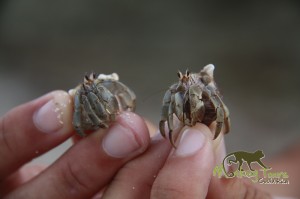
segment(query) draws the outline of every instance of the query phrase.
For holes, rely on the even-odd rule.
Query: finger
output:
[[[171,149],[171,145],[168,139],[164,139],[160,133],[160,132],[156,130],[156,134],[152,138],[151,144],[148,150],[142,155],[132,160],[123,166],[118,172],[109,185],[104,194],[103,198],[120,198],[124,199],[141,198],[150,198],[150,194],[153,183],[157,176],[159,171],[164,164],[168,156]],[[175,128],[173,133],[178,134],[181,128]],[[151,129],[151,124],[147,123],[148,129]]]
[[[150,136],[151,137],[152,137],[157,134],[158,129],[152,122],[147,119],[145,119],[145,121],[149,130]]]
[[[269,172],[271,173],[275,171],[284,171],[288,176],[288,182],[289,182],[288,186],[281,186],[277,184],[267,184],[255,183],[256,187],[272,194],[274,198],[274,195],[283,196],[288,196],[298,198],[300,198],[300,191],[299,187],[300,183],[300,171],[299,173],[300,158],[299,154],[300,150],[300,140],[296,140],[296,142],[286,148],[275,156],[271,157],[269,160],[267,158],[265,161],[266,164],[271,166],[272,168],[273,169]]]
[[[207,198],[212,199],[220,199],[224,198],[225,199],[229,198],[244,199],[244,198],[259,199],[263,198],[264,199],[270,199],[272,198],[270,194],[259,189],[254,186],[251,182],[236,178],[224,179],[226,178],[222,178],[217,180],[213,179],[214,182],[210,184],[209,191],[207,197]]]
[[[75,144],[79,142],[79,141],[83,139],[84,138],[77,134],[74,134],[71,138],[72,143]]]
[[[219,199],[235,198],[239,199],[250,198],[270,198],[270,195],[254,187],[253,183],[240,179],[236,179],[230,178],[232,179],[218,178],[217,176],[213,176],[210,182],[207,197],[209,199]],[[218,138],[213,141],[213,152],[215,157],[214,166],[222,165],[224,157],[226,156],[226,151],[225,147],[224,134],[220,134]],[[213,132],[215,128],[215,122],[209,127]]]
[[[142,155],[132,160],[123,166],[118,172],[111,182],[103,195],[103,199],[107,198],[122,199],[131,199],[146,198],[150,198],[150,194],[153,183],[157,176],[159,171],[163,166],[168,156],[171,149],[171,146],[168,140],[164,139],[159,133],[153,138],[150,146],[146,152]]]
[[[54,91],[31,102],[27,103],[15,108],[9,112],[0,119],[0,158],[1,162],[0,167],[0,180],[3,179],[25,163],[63,142],[65,140],[70,136],[72,132],[71,119],[72,109],[70,97],[65,91]]]
[[[3,181],[1,182],[0,191],[0,196],[3,196],[7,194],[15,189],[21,185],[27,182],[39,174],[44,170],[45,170],[47,166],[45,165],[26,165],[22,167],[19,170],[12,174],[7,178]]]
[[[108,130],[99,130],[76,144],[54,164],[39,176],[21,187],[10,194],[7,198],[24,198],[21,196],[28,196],[25,198],[89,198],[93,196],[107,184],[108,184],[120,167],[131,159],[137,156],[145,151],[149,143],[149,133],[143,119],[133,113],[126,112],[118,116],[116,123],[111,126]],[[43,190],[42,194],[39,190]]]
[[[212,142],[212,134],[208,127],[202,124],[195,124],[197,125],[191,128],[189,127],[184,130],[179,142],[177,149],[173,149],[165,164],[159,173],[152,187],[151,198],[159,199],[162,198],[166,199],[170,198],[174,199],[178,198],[182,199],[189,198],[205,198],[210,180],[214,161],[213,147]]]
[[[222,163],[223,160],[226,155],[226,151],[224,135],[224,127],[221,134],[214,140],[213,141],[213,150],[215,158],[215,165],[218,164]],[[216,125],[218,123],[214,122],[209,126],[209,130],[210,128],[211,132],[213,132],[215,131]]]

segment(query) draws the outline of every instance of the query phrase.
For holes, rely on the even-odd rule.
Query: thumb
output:
[[[196,126],[184,128],[177,149],[172,150],[165,164],[158,174],[156,179],[152,187],[151,197],[156,199],[165,198],[181,199],[186,198],[205,198],[206,196],[211,177],[212,171],[214,164],[214,157],[212,139],[212,134],[208,127],[203,124],[197,124]]]

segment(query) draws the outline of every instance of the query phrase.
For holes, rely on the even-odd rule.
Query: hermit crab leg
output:
[[[214,98],[216,97],[211,95],[210,98],[211,102],[212,102],[214,107],[216,111],[217,119],[216,117],[217,126],[216,124],[215,134],[213,139],[216,139],[220,133],[222,129],[222,127],[224,120],[224,112],[220,105],[220,103]]]
[[[92,110],[95,111],[96,114],[99,118],[105,120],[103,121],[107,121],[108,119],[108,114],[110,113],[107,113],[104,107],[100,101],[99,97],[94,93],[93,92],[89,92],[87,96],[91,106]]]
[[[105,114],[111,118],[109,119],[115,120],[115,115],[118,111],[118,103],[116,97],[107,89],[103,86],[99,84],[93,86],[95,93],[99,101],[98,102],[103,108],[103,112],[98,114],[102,115]]]
[[[174,110],[176,115],[179,120],[183,120],[182,121],[185,125],[186,123],[184,119],[185,110],[184,109],[184,94],[181,93],[183,92],[178,92],[174,94]]]
[[[168,115],[168,111],[171,99],[171,91],[169,90],[167,90],[165,94],[163,99],[163,103],[161,115],[161,119],[159,123],[159,128],[160,132],[163,137],[166,137],[165,132],[165,121],[167,121]]]
[[[202,100],[202,90],[200,86],[196,84],[190,87],[188,91],[189,107],[190,116],[191,120],[191,125],[195,125],[197,121],[202,121],[204,117],[205,112],[205,108],[204,103]]]
[[[164,138],[166,137],[165,130],[165,123],[168,119],[168,115],[169,107],[170,106],[172,93],[176,91],[177,84],[173,84],[165,93],[163,100],[163,105],[161,111],[162,109],[161,115],[161,119],[159,123],[159,129],[161,134]]]
[[[173,134],[173,132],[172,134],[174,128],[173,119],[174,110],[175,98],[174,100],[175,96],[173,92],[171,95],[171,101],[169,105],[167,123],[168,123],[169,133],[169,138],[170,142],[175,149],[176,147],[174,141]]]
[[[218,102],[220,106],[223,110],[224,114],[224,119],[225,129],[224,134],[227,134],[230,130],[231,126],[230,124],[229,111],[227,107],[222,100],[219,95],[218,95],[214,92],[213,91],[213,96],[215,97]],[[209,87],[208,87],[209,89],[211,88]]]
[[[83,95],[82,98],[84,107],[90,119],[96,127],[101,127],[108,128],[108,125],[103,122],[95,113],[92,108],[87,97]]]
[[[124,102],[120,104],[125,104],[125,107],[122,107],[126,110],[134,111],[135,109],[135,101],[136,97],[134,93],[126,86],[123,83],[119,82],[115,82],[117,85],[117,87],[120,87],[122,92],[118,92],[117,95],[122,102]]]
[[[217,116],[216,121],[217,123],[215,131],[214,139],[216,139],[219,135],[222,129],[222,128],[224,121],[224,112],[222,108],[221,107],[217,107],[216,112],[217,110]]]
[[[224,116],[224,108],[222,106],[222,102],[221,104],[220,99],[216,93],[208,86],[205,88],[209,89],[205,92],[209,95],[211,102],[212,102],[214,107],[216,111],[217,119],[216,117],[217,126],[216,124],[215,134],[213,139],[216,139],[220,133],[221,132],[225,117]]]
[[[230,118],[229,117],[225,117],[225,125],[226,129],[224,133],[225,134],[226,134],[230,131],[231,127]]]
[[[222,108],[224,112],[224,119],[225,129],[224,134],[227,134],[230,130],[231,126],[230,124],[229,111],[227,107],[223,102],[219,96],[217,96],[217,97],[220,102]]]
[[[75,129],[78,134],[82,137],[86,136],[86,134],[85,134],[82,126],[81,123],[82,113],[81,115],[82,106],[81,104],[80,93],[78,92],[77,91],[74,97],[74,107],[73,124]]]

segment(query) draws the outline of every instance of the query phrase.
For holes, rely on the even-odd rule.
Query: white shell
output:
[[[213,77],[213,74],[215,67],[213,64],[209,64],[205,66],[202,71],[205,71],[209,76]]]
[[[74,97],[76,92],[76,89],[71,89],[68,91],[69,95],[70,95]]]
[[[119,79],[119,77],[117,73],[113,73],[109,75],[101,74],[99,74],[98,79],[103,80],[111,80],[118,81]]]

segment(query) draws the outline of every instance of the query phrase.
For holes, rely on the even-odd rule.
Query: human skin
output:
[[[72,125],[72,105],[70,96],[65,91],[54,91],[37,99],[12,109],[0,119],[0,198],[14,198],[115,198],[130,199],[138,198],[167,198],[181,199],[196,198],[271,198],[270,194],[259,187],[241,179],[220,179],[212,176],[213,167],[222,160],[226,153],[223,134],[213,141],[212,130],[203,124],[198,124],[193,127],[186,127],[182,129],[175,129],[174,133],[178,133],[182,135],[177,144],[177,149],[172,148],[168,140],[161,137],[154,126],[136,114],[129,112],[121,113],[114,124],[108,129],[100,129],[80,140],[75,134]],[[28,162],[62,143],[70,137],[75,139],[74,145],[55,162],[48,166],[34,165],[26,166]],[[300,193],[293,192],[293,197]],[[280,194],[286,194],[283,190]]]

